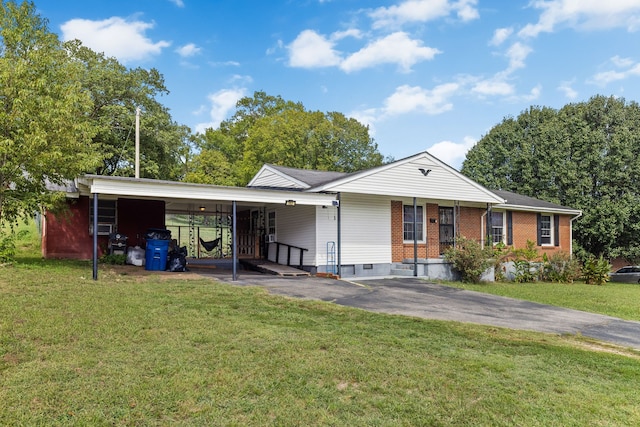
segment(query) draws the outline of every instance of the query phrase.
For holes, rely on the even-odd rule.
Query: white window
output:
[[[541,245],[553,245],[553,225],[552,216],[548,215],[540,215],[540,241]]]
[[[414,205],[404,205],[403,210],[403,241],[414,241]],[[417,206],[416,208],[417,216],[415,217],[416,235],[416,240],[420,241],[424,241],[424,212],[422,206]]]
[[[491,211],[491,235],[492,243],[495,244],[502,242],[505,242],[505,229],[504,225],[505,223],[504,212],[495,212]]]
[[[276,232],[276,212],[274,211],[270,211],[267,215],[267,234],[275,236]]]

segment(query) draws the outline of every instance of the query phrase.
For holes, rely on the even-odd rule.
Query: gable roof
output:
[[[291,188],[308,189],[343,177],[350,174],[344,172],[324,171],[294,168],[269,164],[265,164],[249,183],[247,186],[256,188]]]
[[[492,190],[492,192],[505,199],[505,203],[494,206],[497,208],[501,208],[515,210],[519,210],[543,212],[554,212],[559,213],[574,214],[578,215],[582,213],[580,210],[575,209],[527,196],[503,190]]]
[[[503,199],[425,151],[415,155],[377,167],[353,173],[314,171],[270,165],[264,165],[251,181],[248,186],[266,188],[297,188],[306,192],[339,192],[400,197],[416,197],[420,198],[489,204],[504,203]]]

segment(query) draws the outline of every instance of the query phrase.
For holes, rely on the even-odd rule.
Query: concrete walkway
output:
[[[634,349],[640,350],[640,322],[623,320],[613,317],[492,295],[434,284],[415,278],[337,280],[318,278],[280,277],[263,275],[253,276],[243,273],[242,278],[233,284],[241,286],[257,286],[265,288],[271,293],[293,297],[325,301],[375,312],[413,316],[422,318],[464,322],[557,334],[576,334]],[[219,277],[226,282],[232,282]]]

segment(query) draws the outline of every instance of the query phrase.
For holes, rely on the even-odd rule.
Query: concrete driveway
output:
[[[405,315],[423,318],[465,322],[509,328],[559,334],[577,334],[635,349],[640,351],[640,322],[627,321],[612,317],[465,290],[434,284],[415,278],[359,279],[350,281],[315,278],[283,277],[263,275],[254,276],[243,273],[242,278],[235,282],[227,282],[242,286],[259,286],[267,289],[270,293],[292,297],[326,301],[375,312]]]

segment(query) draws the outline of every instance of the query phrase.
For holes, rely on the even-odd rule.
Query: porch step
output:
[[[413,276],[414,274],[413,265],[403,264],[393,264],[390,270],[390,274],[396,276]]]

